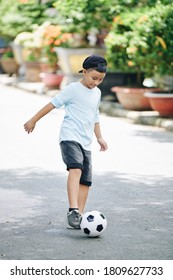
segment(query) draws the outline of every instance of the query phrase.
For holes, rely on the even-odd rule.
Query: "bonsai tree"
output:
[[[110,69],[131,72],[138,72],[138,85],[141,85],[141,73],[145,73],[145,77],[150,77],[157,74],[162,75],[172,75],[172,69],[173,43],[172,38],[173,22],[172,17],[173,11],[173,7],[170,1],[161,1],[167,4],[165,4],[158,1],[154,7],[136,7],[133,12],[129,11],[123,12],[115,17],[110,31],[105,40],[106,50],[106,56],[108,60]]]

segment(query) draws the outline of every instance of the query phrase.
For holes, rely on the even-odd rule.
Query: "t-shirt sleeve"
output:
[[[71,93],[70,86],[67,86],[66,88],[62,90],[59,94],[55,95],[52,99],[51,102],[56,108],[60,108],[61,107],[69,102],[70,102],[71,98]]]

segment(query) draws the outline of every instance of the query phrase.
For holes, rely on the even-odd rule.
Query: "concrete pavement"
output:
[[[67,230],[66,225],[67,198],[66,191],[66,180],[67,172],[61,158],[58,142],[58,133],[63,116],[63,110],[55,110],[37,124],[36,129],[31,135],[26,134],[23,128],[23,123],[41,107],[50,100],[51,96],[32,94],[25,91],[9,86],[0,85],[0,120],[1,124],[0,167],[0,260],[24,259],[45,260],[67,260],[71,259],[80,260],[101,260],[134,259],[149,260],[160,259],[173,260],[173,179],[172,175],[173,157],[173,134],[161,128],[132,124],[120,118],[114,118],[101,114],[101,122],[104,138],[108,141],[109,149],[104,153],[99,152],[97,142],[93,141],[93,166],[94,170],[93,186],[90,192],[86,210],[100,210],[106,215],[108,222],[107,229],[101,238],[91,239],[84,236],[81,231]]]
[[[137,111],[133,111],[124,109],[120,104],[114,102],[110,102],[102,101],[100,108],[101,112],[113,117],[116,117],[125,118],[131,121],[132,123],[137,124],[147,125],[164,128],[165,130],[173,132],[173,117],[168,118],[164,117],[160,117],[158,112],[154,111],[141,111],[143,112]]]

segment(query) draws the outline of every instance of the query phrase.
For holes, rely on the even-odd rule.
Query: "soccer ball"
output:
[[[97,211],[89,211],[91,212],[87,212],[83,215],[80,227],[81,227],[81,229],[84,233],[86,235],[89,237],[96,237],[102,234],[105,230],[107,226],[107,222],[106,218],[101,212]]]

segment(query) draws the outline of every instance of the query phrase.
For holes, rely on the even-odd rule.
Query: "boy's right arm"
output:
[[[34,129],[37,121],[41,119],[41,118],[47,114],[56,107],[51,103],[49,103],[46,105],[38,112],[29,120],[24,124],[24,128],[26,132],[31,133]]]

